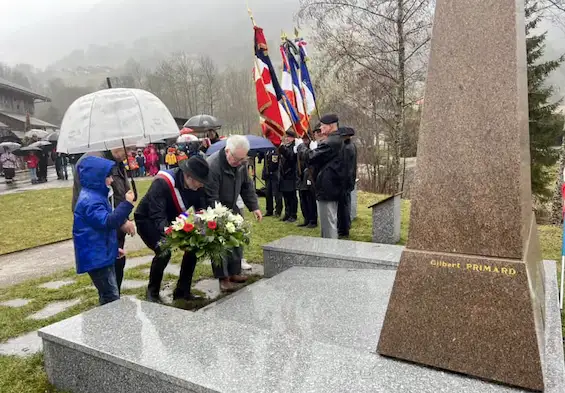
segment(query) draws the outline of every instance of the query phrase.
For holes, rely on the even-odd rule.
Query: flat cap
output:
[[[340,122],[339,121],[339,119],[337,115],[335,114],[327,114],[323,116],[322,116],[320,120],[321,124],[328,125],[332,124]]]

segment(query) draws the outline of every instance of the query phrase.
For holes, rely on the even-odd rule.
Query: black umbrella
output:
[[[42,148],[37,146],[27,146],[22,148],[21,148],[13,152],[16,155],[24,156],[29,154],[31,152],[41,152],[42,150]]]
[[[184,125],[184,127],[190,128],[198,132],[205,131],[211,129],[217,129],[221,128],[222,124],[218,119],[213,116],[207,115],[201,114],[203,115],[198,115],[194,116],[187,121]]]

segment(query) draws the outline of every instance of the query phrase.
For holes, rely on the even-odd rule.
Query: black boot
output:
[[[148,289],[146,293],[146,300],[150,302],[160,304],[164,304],[164,302],[160,295],[158,293],[156,294]]]

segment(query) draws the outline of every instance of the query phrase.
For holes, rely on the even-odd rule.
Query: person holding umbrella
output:
[[[128,152],[134,150],[136,145],[141,143],[145,144],[178,136],[178,126],[165,104],[152,93],[139,89],[117,88],[119,89],[105,89],[80,97],[69,106],[62,121],[57,147],[58,152],[72,154],[88,152],[77,163],[77,168],[83,159],[92,156],[104,157],[114,162],[111,172],[113,180],[112,187],[114,208],[125,200],[125,196],[131,188],[137,198],[135,182],[128,179],[123,162]],[[136,230],[132,221],[128,220],[118,230],[119,248],[124,248],[126,234],[135,235]],[[116,264],[116,281],[120,288],[126,259],[118,257]],[[75,210],[76,201],[81,189],[79,172],[74,179],[72,209]]]
[[[15,176],[15,170],[17,161],[16,157],[8,148],[4,147],[4,153],[0,157],[0,163],[1,163],[5,179],[7,184],[12,184],[13,180]]]

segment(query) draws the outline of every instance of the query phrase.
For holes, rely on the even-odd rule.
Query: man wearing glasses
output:
[[[219,202],[236,213],[241,213],[237,204],[238,194],[242,197],[243,201],[248,209],[253,212],[257,220],[262,221],[262,214],[260,210],[254,184],[247,171],[248,153],[250,148],[249,141],[243,135],[233,135],[226,141],[226,147],[208,157],[209,171],[208,182],[205,186],[208,204],[214,206],[215,202]],[[243,248],[238,248],[221,264],[212,264],[215,277],[220,280],[220,287],[223,292],[233,292],[236,288],[235,283],[242,283],[248,280],[246,276],[241,275],[241,263],[243,255]]]

